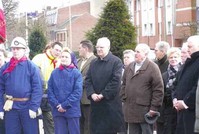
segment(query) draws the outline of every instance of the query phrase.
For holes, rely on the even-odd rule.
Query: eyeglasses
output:
[[[18,42],[20,41],[15,40],[17,41],[14,41],[14,45],[17,46],[20,44],[26,47],[26,45],[23,45],[25,44]]]
[[[105,47],[97,46],[96,45],[96,49],[103,49]]]

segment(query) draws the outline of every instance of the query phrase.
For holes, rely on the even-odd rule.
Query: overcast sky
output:
[[[28,12],[33,12],[37,10],[40,12],[48,6],[56,7],[60,7],[69,4],[69,1],[72,3],[70,4],[79,2],[82,0],[18,0],[19,4],[18,11],[19,13]]]

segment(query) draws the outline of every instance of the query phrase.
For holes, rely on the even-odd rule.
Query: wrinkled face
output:
[[[125,53],[123,57],[123,61],[125,66],[127,66],[132,62],[134,61],[134,56],[130,53]]]
[[[156,59],[161,60],[164,56],[165,55],[164,52],[160,50],[156,47],[155,46],[155,51]]]
[[[190,56],[187,50],[188,49],[181,49],[181,57],[182,63],[185,63],[186,59],[189,58],[190,58]]]
[[[62,47],[58,45],[56,45],[52,48],[50,49],[52,50],[50,50],[53,57],[55,58],[59,57],[62,51]]]
[[[197,44],[192,43],[194,42],[188,42],[188,51],[189,55],[190,55],[198,51],[199,51],[199,45]]]
[[[146,54],[140,46],[137,46],[135,49],[135,60],[137,63],[141,63],[146,57]]]
[[[84,46],[83,48],[81,43],[79,46],[79,56],[81,57],[85,57],[86,55],[87,50]]]
[[[180,56],[175,53],[173,53],[168,57],[169,63],[171,66],[175,66],[179,64],[180,62]]]
[[[71,63],[71,56],[69,52],[62,52],[61,57],[61,64],[67,66],[69,66]]]
[[[13,56],[14,58],[19,60],[20,59],[25,55],[26,50],[24,48],[16,47],[12,47],[11,50],[13,54]]]
[[[99,42],[96,46],[97,54],[100,58],[104,58],[108,53],[110,48],[108,48],[110,47],[105,44],[99,44]]]

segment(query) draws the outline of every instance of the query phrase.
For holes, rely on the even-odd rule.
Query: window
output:
[[[169,22],[168,20],[167,26],[168,24],[167,29],[167,34],[171,34],[172,25],[170,20]]]

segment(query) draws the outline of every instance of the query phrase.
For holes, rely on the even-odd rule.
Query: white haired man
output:
[[[120,96],[123,102],[124,113],[125,121],[128,122],[128,130],[129,134],[151,134],[153,133],[151,124],[147,123],[144,117],[147,113],[151,115],[149,116],[154,116],[160,106],[161,106],[163,98],[163,82],[160,70],[159,70],[157,65],[152,61],[150,61],[147,57],[148,54],[150,50],[149,46],[146,44],[138,44],[135,49],[135,62],[132,62],[124,71],[122,87],[120,92]]]
[[[177,81],[174,87],[175,91],[174,90],[173,100],[173,104],[176,109],[178,112],[178,120],[177,125],[176,134],[195,134],[194,131],[195,116],[196,112],[195,113],[196,103],[196,94],[197,84],[199,76],[199,35],[193,35],[195,36],[191,36],[187,39],[188,47],[188,53],[190,54],[191,58],[187,59],[182,69],[179,73],[179,76],[177,77]],[[182,128],[180,129],[177,128]]]
[[[124,125],[124,121],[122,111],[122,105],[121,101],[119,97],[119,93],[121,82],[122,69],[123,65],[121,60],[110,52],[110,40],[106,37],[102,37],[97,40],[97,44],[96,46],[98,58],[95,59],[91,62],[90,67],[87,74],[85,83],[85,87],[87,90],[87,95],[91,102],[91,133],[94,134],[115,134],[124,130],[125,129]]]

